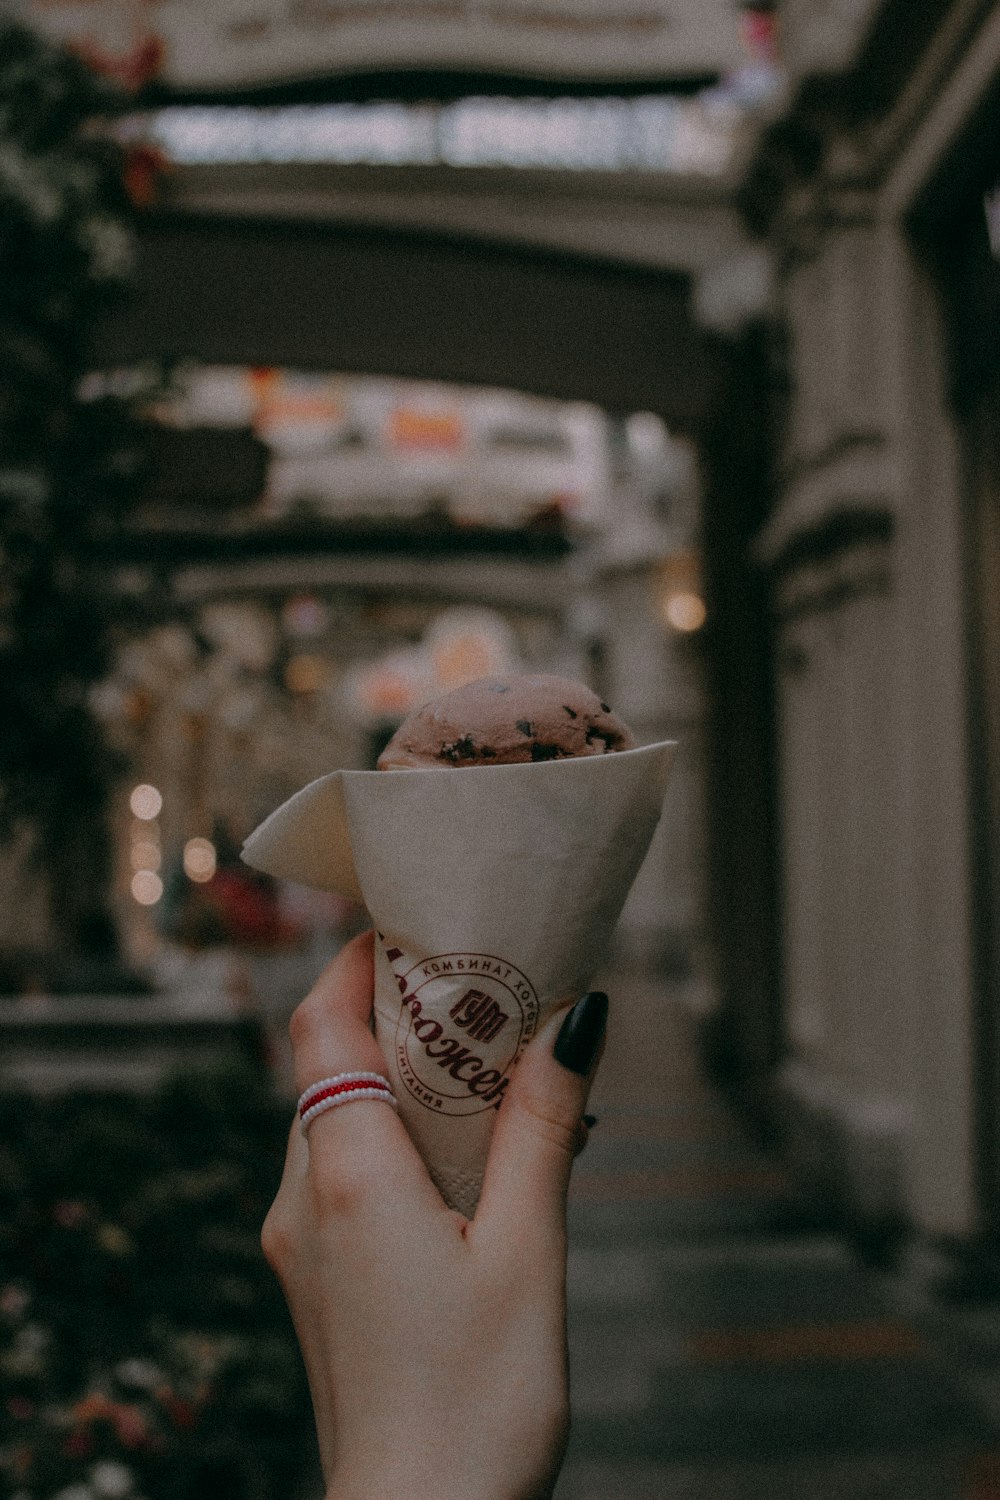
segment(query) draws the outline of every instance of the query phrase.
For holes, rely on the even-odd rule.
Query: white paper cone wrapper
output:
[[[366,904],[376,929],[376,1032],[408,1129],[448,1204],[471,1216],[475,1208],[495,1118],[514,1065],[532,1035],[556,1007],[580,996],[601,959],[659,818],[676,744],[667,742],[625,752],[524,765],[383,772],[340,771],[312,783],[274,812],[247,840],[243,858],[266,873],[342,894]]]

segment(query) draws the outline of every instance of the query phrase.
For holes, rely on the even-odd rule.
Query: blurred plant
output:
[[[309,1403],[295,1339],[276,1283],[262,1259],[258,1231],[279,1175],[288,1121],[251,1065],[236,1062],[180,1077],[152,1099],[68,1098],[58,1102],[0,1097],[0,1493],[58,1500],[285,1500],[309,1452]]]
[[[22,26],[0,24],[0,391],[0,837],[28,830],[50,877],[59,938],[71,946],[88,946],[88,934],[108,931],[103,911],[110,856],[105,806],[116,763],[88,706],[87,689],[107,671],[116,610],[101,553],[144,479],[144,443],[132,403],[114,395],[82,400],[81,388],[95,321],[124,293],[132,262],[132,206],[126,186],[127,161],[103,124],[126,100],[115,84],[98,77],[81,59],[50,45]]]

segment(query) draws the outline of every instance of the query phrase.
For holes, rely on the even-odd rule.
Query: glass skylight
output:
[[[387,102],[255,107],[231,106],[172,106],[130,121],[129,132],[151,141],[178,165],[327,163],[402,166],[497,167],[533,169],[719,173],[727,165],[741,111],[729,97],[708,91],[700,96],[649,95],[640,97],[556,98],[469,97],[448,104]]]

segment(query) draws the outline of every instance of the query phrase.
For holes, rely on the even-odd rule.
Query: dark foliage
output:
[[[40,1500],[94,1480],[94,1465],[111,1463],[127,1475],[133,1500],[287,1500],[310,1449],[309,1405],[295,1340],[277,1284],[263,1261],[258,1232],[278,1182],[287,1129],[286,1111],[274,1105],[257,1075],[241,1064],[182,1077],[152,1099],[71,1098],[49,1103],[23,1098],[0,1098],[0,1482]]]
[[[108,395],[86,401],[82,388],[94,323],[124,291],[130,270],[132,209],[124,186],[122,154],[104,126],[124,100],[80,61],[17,26],[0,26],[0,589],[0,836],[28,828],[52,873],[67,942],[74,944],[102,898],[108,857],[104,810],[117,764],[88,706],[88,689],[107,669],[116,622],[114,592],[105,562],[97,562],[143,481],[144,436],[127,402]]]

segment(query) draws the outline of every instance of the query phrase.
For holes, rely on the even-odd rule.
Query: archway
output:
[[[693,433],[705,419],[713,397],[713,359],[708,343],[688,312],[688,278],[546,252],[439,237],[318,225],[271,224],[153,215],[144,222],[135,295],[127,312],[107,324],[96,357],[112,363],[171,352],[216,363],[280,364],[504,386],[562,398],[588,400],[614,411],[652,410],[676,430]]]

